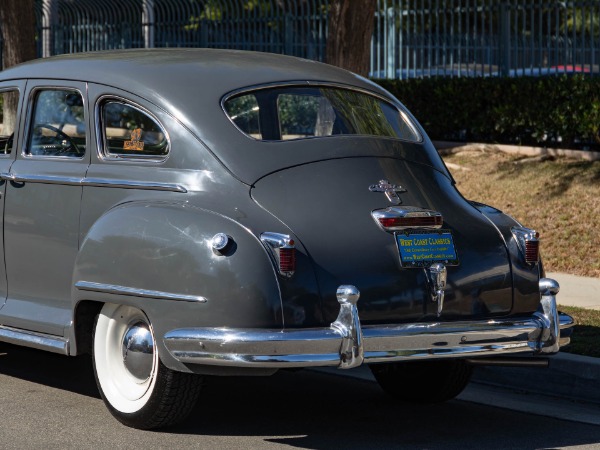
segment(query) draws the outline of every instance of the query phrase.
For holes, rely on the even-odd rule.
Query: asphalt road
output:
[[[340,449],[400,448],[405,449],[479,449],[600,448],[600,426],[551,418],[458,400],[435,406],[412,406],[393,403],[371,382],[311,371],[283,372],[269,378],[207,378],[205,392],[194,414],[183,424],[165,431],[145,432],[126,428],[113,419],[98,396],[89,358],[70,358],[0,343],[0,449],[57,448],[133,449],[142,448],[268,449],[273,448]]]

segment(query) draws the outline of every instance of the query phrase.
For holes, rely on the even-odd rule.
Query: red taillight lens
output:
[[[399,227],[403,228],[424,227],[441,227],[443,223],[443,218],[440,216],[421,216],[423,217],[416,216],[412,217],[394,217],[388,218],[382,217],[378,218],[380,225],[385,228],[394,228]]]
[[[525,243],[525,261],[528,263],[537,263],[539,260],[539,240],[527,240]]]
[[[279,248],[279,272],[285,273],[294,272],[296,267],[296,259],[295,248]]]
[[[540,259],[539,248],[539,234],[534,230],[520,226],[510,228],[524,260],[528,264],[534,264],[538,263]]]

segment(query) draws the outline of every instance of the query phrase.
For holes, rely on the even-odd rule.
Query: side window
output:
[[[31,155],[57,157],[71,157],[80,158],[85,154],[86,142],[86,130],[83,99],[80,93],[76,90],[42,89],[34,92],[33,104],[28,141],[25,153]]]
[[[103,136],[104,140],[104,155],[110,157],[138,157],[162,159],[169,153],[169,145],[166,133],[156,120],[139,108],[123,102],[109,99],[102,104],[100,110]]]
[[[10,154],[13,148],[18,104],[19,98],[19,92],[16,90],[8,90],[0,93],[0,154]]]
[[[256,139],[263,139],[260,128],[259,115],[259,106],[256,98],[254,94],[249,94],[233,98],[226,102],[224,106],[229,117],[241,131]]]

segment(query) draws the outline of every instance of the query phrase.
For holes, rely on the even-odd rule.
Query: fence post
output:
[[[500,73],[504,76],[509,76],[510,69],[511,49],[511,35],[510,11],[508,2],[502,1],[500,5],[500,37],[499,48],[501,65],[500,63]]]
[[[154,8],[154,0],[143,0],[142,5],[142,24],[144,40],[144,48],[153,48],[155,45],[154,29],[155,25]]]
[[[54,31],[53,27],[55,26],[58,12],[58,2],[55,0],[43,0],[42,7],[42,34],[41,38],[42,42],[42,57],[48,57],[53,55],[53,37]]]
[[[390,79],[396,79],[396,30],[395,9],[393,6],[388,8],[384,15],[387,29],[386,53],[386,60],[385,64],[386,72],[385,76]],[[403,14],[401,10],[399,14]]]
[[[284,14],[284,54],[292,56],[294,55],[293,50],[294,33],[293,24],[293,16],[289,13]]]

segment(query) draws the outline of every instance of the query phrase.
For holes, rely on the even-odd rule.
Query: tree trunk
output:
[[[3,45],[2,60],[4,70],[5,69],[17,64],[36,58],[35,35],[35,20],[33,0],[0,0],[0,26],[2,31]]]
[[[17,64],[36,58],[35,35],[35,20],[33,0],[0,0],[0,29],[2,33],[3,44],[2,55],[2,68],[6,69]],[[7,136],[13,134],[18,103],[18,94],[12,92],[2,95],[2,135]]]
[[[326,62],[349,70],[367,77],[369,71],[370,47],[374,24],[374,16],[377,0],[332,0],[329,12],[328,35],[326,51]]]

